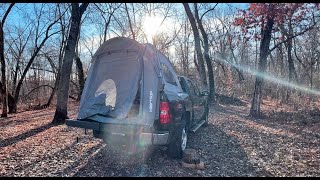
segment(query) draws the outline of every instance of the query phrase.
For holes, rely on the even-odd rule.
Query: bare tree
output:
[[[272,33],[271,34],[274,23],[274,16],[271,14],[274,10],[273,4],[269,4],[268,7],[267,13],[271,13],[269,14],[268,14],[265,26],[261,28],[261,36],[262,38],[260,42],[260,50],[259,61],[259,65],[258,69],[260,73],[264,73],[266,70],[268,52]],[[262,93],[263,79],[264,78],[259,75],[256,76],[255,87],[251,105],[250,114],[251,116],[255,117],[259,117],[261,112],[260,109],[260,105],[262,101]]]
[[[65,119],[68,119],[67,112],[68,99],[69,87],[70,77],[72,66],[73,59],[75,56],[75,51],[77,40],[79,34],[80,28],[80,24],[81,18],[82,16],[89,4],[87,3],[82,3],[79,7],[79,3],[72,3],[71,17],[70,22],[71,20],[71,27],[69,32],[69,36],[67,42],[64,54],[64,57],[61,69],[61,77],[59,80],[57,99],[57,104],[55,114],[52,123],[57,124],[61,124],[65,123]]]
[[[206,89],[207,87],[206,73],[205,69],[204,62],[201,50],[200,39],[200,37],[196,22],[194,17],[192,13],[188,4],[189,3],[183,3],[183,5],[185,9],[187,15],[192,28],[193,33],[194,37],[196,54],[197,62],[197,63],[199,66],[199,73],[202,84]]]
[[[9,13],[14,5],[14,3],[11,3],[9,7],[6,11],[5,14],[0,23],[0,52],[1,70],[1,77],[2,85],[1,89],[2,101],[3,105],[1,117],[7,117],[7,108],[8,104],[7,95],[8,92],[7,91],[6,72],[6,65],[4,55],[4,34],[3,27],[6,19]]]
[[[60,77],[61,73],[61,69],[63,57],[63,54],[65,50],[67,41],[67,32],[69,31],[70,27],[70,22],[67,24],[64,13],[60,10],[62,9],[58,3],[58,8],[59,16],[61,17],[59,23],[61,30],[61,40],[59,48],[58,61],[58,66],[57,68],[53,61],[49,56],[46,56],[46,57],[49,62],[53,72],[55,73],[55,79],[54,87],[47,102],[44,106],[47,107],[51,105],[53,98],[57,90]]]
[[[215,102],[215,87],[213,70],[212,65],[211,59],[209,55],[209,45],[208,36],[202,24],[202,21],[203,15],[202,15],[200,20],[199,16],[197,4],[198,3],[194,3],[195,11],[195,18],[197,21],[197,23],[203,38],[204,56],[206,63],[208,72],[209,82],[209,93],[208,102]],[[209,10],[214,10],[217,5],[217,4],[212,8]],[[210,11],[205,11],[208,12]]]
[[[103,41],[104,43],[107,39],[107,33],[109,26],[111,22],[112,17],[113,17],[116,10],[119,9],[122,4],[123,3],[118,4],[108,3],[104,3],[102,4],[95,4],[95,6],[99,11],[101,13],[101,17],[102,17],[104,21],[103,37]],[[104,6],[108,6],[106,11],[103,7],[102,9],[101,6],[104,7]]]
[[[128,10],[127,3],[123,4],[125,5],[125,8],[127,16],[129,22],[129,26],[132,34],[132,37],[135,41],[136,37],[135,32],[134,33],[133,26],[131,20],[131,18]]]
[[[38,54],[42,48],[45,44],[48,39],[52,36],[60,32],[61,31],[57,31],[50,33],[51,28],[58,22],[61,17],[62,16],[59,17],[48,25],[44,33],[44,36],[39,45],[38,42],[38,41],[42,35],[42,34],[40,31],[40,16],[41,16],[43,12],[39,12],[39,17],[37,17],[36,31],[35,44],[34,50],[25,68],[22,73],[20,78],[17,84],[17,86],[15,90],[14,96],[12,109],[10,109],[10,112],[15,113],[17,112],[17,104],[19,100],[20,93],[21,87],[22,89],[23,82],[31,66],[37,57]]]

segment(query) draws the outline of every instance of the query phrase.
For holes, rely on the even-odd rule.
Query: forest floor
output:
[[[133,156],[110,145],[104,143],[100,140],[93,138],[91,130],[85,134],[83,129],[68,127],[64,125],[54,126],[50,124],[54,114],[54,108],[42,110],[20,112],[0,120],[0,177],[5,176],[320,176],[320,109],[313,109],[309,111],[293,111],[285,107],[279,108],[271,101],[264,101],[262,108],[266,114],[263,119],[255,119],[248,117],[249,103],[239,99],[238,103],[221,100],[220,103],[210,108],[209,127],[203,127],[189,137],[189,148],[196,149],[205,165],[205,170],[190,169],[182,167],[179,160],[173,160],[168,157],[163,149],[157,148],[151,148],[142,156]],[[69,118],[75,118],[78,105],[71,104],[69,108]]]

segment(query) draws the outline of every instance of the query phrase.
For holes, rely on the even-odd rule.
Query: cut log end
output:
[[[200,169],[200,170],[204,169],[204,161],[203,163],[200,159],[200,155],[198,154],[197,153],[194,149],[186,149],[185,151],[184,149],[182,160],[182,166],[187,168]]]

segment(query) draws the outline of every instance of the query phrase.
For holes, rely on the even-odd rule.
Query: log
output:
[[[191,164],[196,164],[200,163],[200,157],[196,152],[194,149],[185,149],[183,153],[183,157],[182,158],[183,162]]]

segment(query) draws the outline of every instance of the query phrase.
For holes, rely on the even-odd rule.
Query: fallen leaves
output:
[[[268,116],[264,119],[258,120],[247,117],[248,107],[242,104],[233,106],[233,100],[226,102],[226,98],[222,96],[224,104],[218,105],[211,108],[209,118],[209,127],[200,128],[198,132],[190,135],[188,147],[196,150],[205,164],[205,169],[201,170],[184,168],[179,160],[171,160],[164,151],[158,148],[150,148],[140,155],[128,155],[126,151],[120,147],[105,144],[99,139],[93,138],[91,130],[86,135],[83,129],[68,127],[64,125],[56,126],[45,126],[53,119],[54,109],[18,113],[6,119],[1,119],[0,136],[0,176],[320,176],[320,140],[316,137],[316,133],[320,133],[319,122],[311,120],[312,125],[304,125],[288,119],[295,118],[299,114],[284,112]],[[318,112],[312,109],[311,113],[305,112],[304,117],[318,117]],[[77,106],[72,106],[70,110],[71,118],[75,118]],[[76,143],[76,137],[80,139]]]

